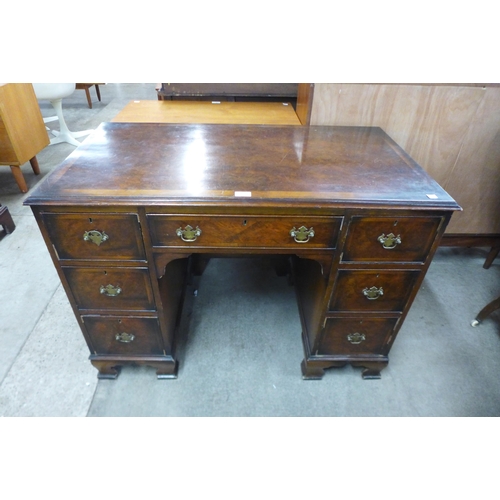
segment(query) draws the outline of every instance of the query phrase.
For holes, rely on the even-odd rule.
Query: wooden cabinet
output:
[[[209,256],[271,255],[289,263],[301,318],[304,355],[302,370],[303,379],[320,379],[327,368],[350,364],[362,367],[364,378],[377,378],[387,364],[389,352],[416,295],[453,211],[461,207],[380,129],[349,127],[288,127],[232,125],[167,125],[102,123],[96,136],[80,146],[78,155],[67,160],[25,200],[32,208],[91,352],[90,358],[102,378],[114,378],[122,364],[144,364],[154,366],[160,379],[177,376],[176,340],[188,271]]]
[[[29,160],[35,175],[40,173],[36,156],[43,148],[47,146],[50,142],[35,95],[32,84],[0,84],[0,165],[9,165],[21,192],[27,192],[28,188],[20,167]]]

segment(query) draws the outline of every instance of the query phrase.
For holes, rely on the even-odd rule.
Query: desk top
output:
[[[143,100],[130,102],[112,121],[117,122],[152,123],[184,123],[227,124],[258,124],[281,125],[301,125],[300,121],[291,104],[276,102],[224,102],[215,103],[208,101],[166,101]]]
[[[94,206],[127,205],[194,205],[333,208],[347,206],[417,208],[456,210],[461,209],[453,199],[380,128],[356,127],[300,127],[256,125],[199,125],[103,123],[58,167],[25,200],[26,205],[71,205]]]

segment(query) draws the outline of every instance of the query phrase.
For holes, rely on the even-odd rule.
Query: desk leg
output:
[[[310,360],[304,359],[301,364],[302,376],[303,380],[318,380],[322,379],[325,370],[329,368],[346,366],[349,362],[353,367],[363,367],[362,378],[366,380],[381,378],[381,372],[388,364],[388,360],[374,361],[339,360],[338,361],[330,360]]]
[[[500,251],[500,245],[496,245],[498,246],[493,246],[488,254],[488,255],[483,266],[484,269],[489,269],[491,266],[496,257],[499,255]]]
[[[126,365],[144,365],[156,368],[157,379],[173,379],[177,378],[177,362],[172,358],[169,359],[164,357],[149,358],[145,357],[142,358],[138,357],[137,358],[129,357],[122,359],[103,359],[105,356],[91,355],[90,360],[92,364],[98,371],[98,379],[116,379],[120,373],[121,366]]]
[[[177,378],[177,361],[170,364],[164,363],[148,363],[149,366],[156,368],[156,374],[158,379],[173,379]]]
[[[362,374],[362,378],[366,380],[375,379],[381,379],[381,370],[385,368],[388,364],[388,361],[381,362],[375,361],[377,362],[367,362],[363,361],[359,362],[354,361],[350,364],[355,367],[360,367],[364,368]]]
[[[305,358],[301,364],[302,378],[305,380],[320,380],[323,378],[325,369],[332,367],[331,362],[321,362],[315,361],[317,362],[309,363]]]
[[[302,378],[305,380],[321,380],[325,372],[325,368],[329,368],[326,366],[324,367],[316,365],[308,365],[306,360],[304,359],[301,364],[300,367],[302,371]]]
[[[120,367],[118,366],[116,361],[103,361],[94,359],[90,359],[92,364],[98,371],[98,379],[116,379],[118,376],[120,371]]]

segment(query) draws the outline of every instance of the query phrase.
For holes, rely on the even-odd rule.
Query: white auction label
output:
[[[235,191],[234,196],[237,197],[251,197],[252,195],[252,193],[248,191]]]

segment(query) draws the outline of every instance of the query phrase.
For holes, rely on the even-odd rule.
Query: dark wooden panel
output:
[[[162,83],[161,89],[158,94],[165,97],[176,97],[181,96],[186,97],[207,96],[212,97],[219,96],[242,97],[292,97],[297,97],[298,83]]]

